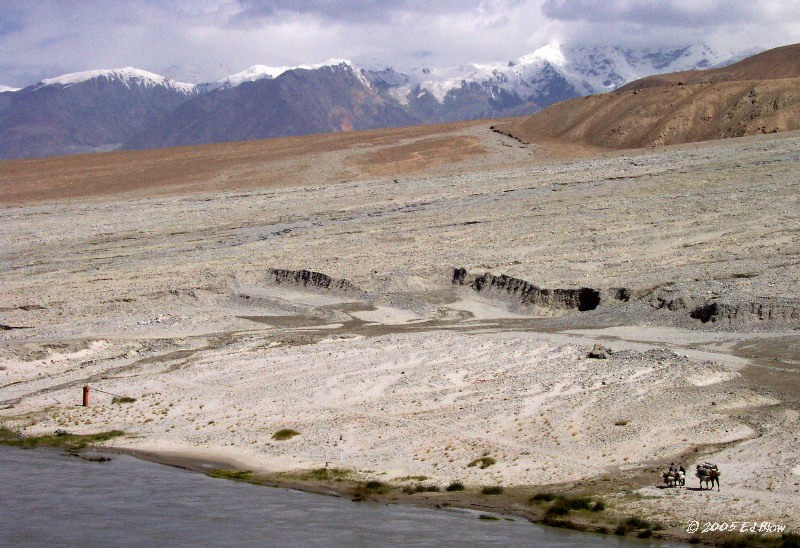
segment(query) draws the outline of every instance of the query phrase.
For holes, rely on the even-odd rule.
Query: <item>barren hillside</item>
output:
[[[534,116],[497,124],[497,129],[524,141],[559,140],[607,148],[636,148],[676,144],[800,129],[800,46],[795,45],[768,51],[726,68],[704,71],[694,71],[653,77],[634,82],[616,92],[577,99],[558,104]]]

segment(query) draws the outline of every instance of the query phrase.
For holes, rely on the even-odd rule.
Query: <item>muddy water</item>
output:
[[[343,499],[236,483],[121,456],[105,463],[88,462],[51,451],[27,451],[0,446],[0,485],[4,486],[0,511],[0,546],[307,546],[518,546],[569,547],[668,546],[664,543],[628,541],[617,537],[591,535],[534,525],[521,519],[492,521],[479,519],[476,513],[429,510],[407,506],[355,503]]]

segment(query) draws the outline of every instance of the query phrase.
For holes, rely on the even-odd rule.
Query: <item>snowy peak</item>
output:
[[[631,81],[653,74],[707,68],[718,65],[729,59],[731,55],[722,56],[704,44],[696,44],[674,48],[627,48],[615,46],[594,46],[551,43],[511,61],[471,65],[448,69],[418,69],[410,71],[406,80],[395,84],[393,94],[407,99],[410,93],[419,94],[420,90],[426,90],[441,104],[448,94],[462,88],[476,85],[495,95],[503,92],[519,96],[522,101],[538,101],[542,94],[561,97],[570,93],[574,96],[611,91]],[[551,94],[554,79],[563,88],[561,93]]]
[[[0,85],[0,93],[11,92],[15,92],[20,90],[22,88],[18,88],[10,87],[11,86]]]
[[[226,77],[213,83],[208,85],[210,89],[217,89],[219,88],[226,89],[238,86],[246,82],[251,82],[263,79],[272,79],[285,72],[286,68],[273,67],[264,65],[255,65],[243,71]]]
[[[51,86],[58,86],[64,88],[73,86],[77,84],[94,80],[118,81],[130,88],[136,86],[150,88],[161,86],[187,95],[196,94],[196,85],[187,83],[177,82],[153,73],[131,67],[117,69],[110,69],[86,71],[67,74],[52,78],[43,80],[35,86],[35,89]]]
[[[323,63],[306,65],[276,67],[264,65],[254,65],[247,69],[241,72],[227,76],[217,81],[198,85],[204,91],[208,91],[216,89],[228,89],[236,87],[247,82],[252,82],[265,79],[273,79],[287,72],[298,69],[311,70],[315,70],[330,67],[332,68],[345,66],[357,72],[354,66],[349,60],[339,59],[331,59]]]

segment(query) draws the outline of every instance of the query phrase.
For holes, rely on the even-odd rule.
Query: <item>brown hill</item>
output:
[[[687,85],[712,82],[756,80],[770,80],[800,77],[800,44],[795,44],[766,51],[725,67],[701,71],[686,71],[650,76],[628,84],[616,91],[625,91],[653,87],[658,87],[674,85]]]
[[[0,161],[0,204],[97,197],[116,195],[145,196],[198,192],[314,185],[386,177],[392,178],[487,168],[491,166],[531,162],[531,150],[489,129],[490,121],[484,120],[437,125],[349,132],[136,151],[124,151],[43,158]],[[545,147],[537,147],[535,154],[540,157],[550,153]]]
[[[534,116],[498,124],[496,128],[525,142],[560,140],[606,148],[635,148],[674,144],[800,129],[800,44],[767,51],[725,68],[659,75],[634,82],[615,92],[576,99],[557,104]]]

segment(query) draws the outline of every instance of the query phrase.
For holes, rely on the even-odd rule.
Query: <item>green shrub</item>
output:
[[[653,526],[650,522],[638,516],[632,516],[621,522],[615,530],[615,534],[620,535],[625,535],[630,532],[636,530],[652,530]]]
[[[300,433],[292,429],[281,429],[273,434],[272,438],[278,441],[288,440],[300,434]]]
[[[569,498],[565,497],[564,499],[571,509],[576,510],[584,510],[589,509],[592,502],[590,498],[584,497]]]
[[[446,491],[451,492],[457,491],[461,491],[465,490],[465,487],[463,483],[458,481],[453,481],[447,486]]]
[[[537,504],[545,502],[551,502],[557,498],[555,494],[547,492],[542,493],[537,493],[530,498],[529,502],[533,503],[537,503]]]
[[[498,521],[501,519],[498,517],[484,514],[480,514],[478,518],[482,520],[493,521]]]
[[[403,488],[403,492],[407,494],[412,494],[426,492],[439,492],[440,488],[436,485],[430,484],[431,485],[419,484],[414,485],[410,485]]]
[[[135,398],[130,397],[126,396],[116,396],[112,398],[112,404],[124,404],[133,403],[137,401],[137,399]]]
[[[379,481],[372,480],[364,483],[361,483],[354,488],[353,495],[353,501],[359,502],[368,500],[369,496],[373,495],[384,494],[391,491],[391,486]]]
[[[570,508],[567,504],[561,503],[558,501],[547,510],[545,515],[549,517],[558,516],[567,516],[570,512]]]
[[[501,486],[484,486],[480,492],[484,495],[499,495],[504,492],[504,488]]]

